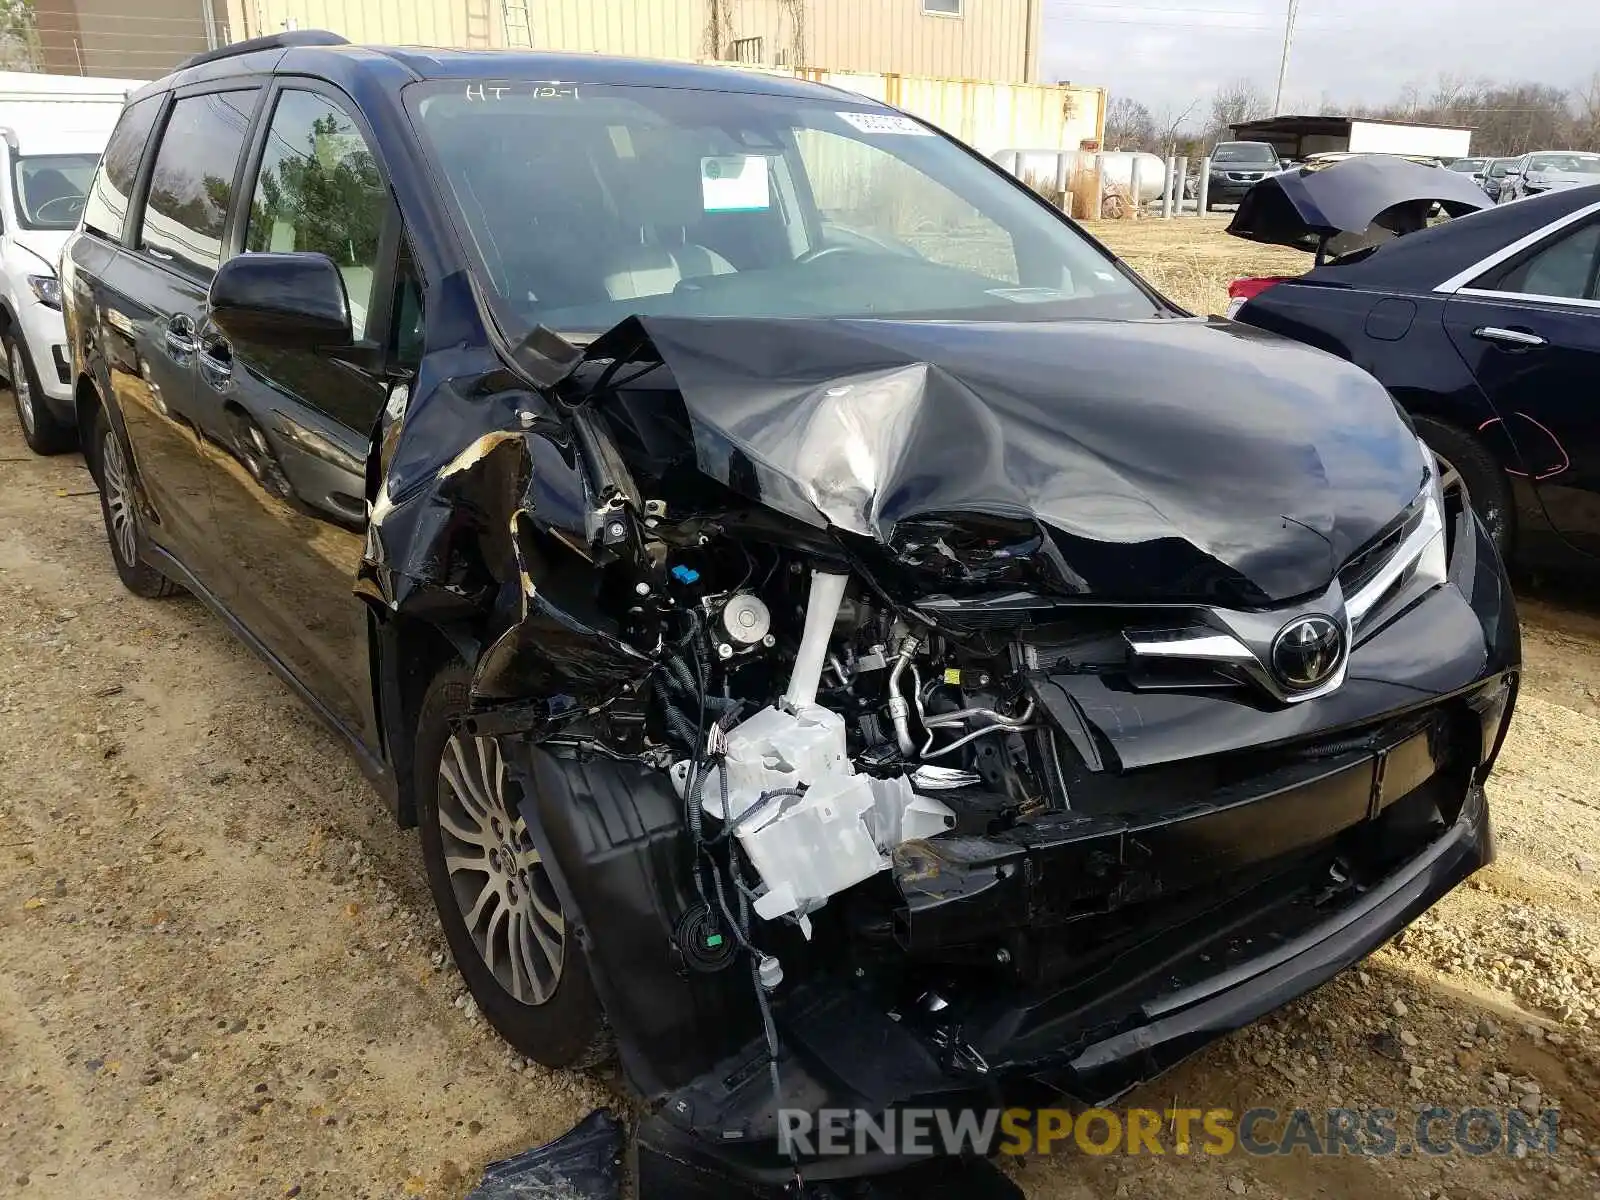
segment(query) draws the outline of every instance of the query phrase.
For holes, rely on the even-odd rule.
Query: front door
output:
[[[328,255],[338,267],[348,293],[355,347],[293,350],[232,342],[207,319],[197,329],[201,402],[215,412],[228,453],[211,479],[223,544],[239,583],[229,602],[238,618],[352,736],[376,751],[366,607],[353,593],[366,531],[366,463],[388,386],[379,365],[393,279],[397,218],[367,139],[337,97],[320,91],[284,86],[274,95],[241,215],[243,252],[315,252]]]
[[[1504,423],[1553,527],[1574,547],[1600,555],[1600,213],[1563,228],[1459,289],[1445,306],[1444,320],[1450,336]]]

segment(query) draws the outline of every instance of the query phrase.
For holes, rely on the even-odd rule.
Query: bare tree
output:
[[[1104,143],[1108,149],[1121,150],[1154,151],[1159,143],[1156,121],[1146,106],[1130,97],[1122,96],[1113,99],[1108,108],[1105,123]]]
[[[34,0],[0,0],[0,69],[27,71],[35,71],[41,69],[42,59]]]
[[[1176,155],[1181,145],[1191,140],[1191,136],[1180,133],[1180,129],[1190,118],[1199,104],[1199,99],[1189,101],[1187,106],[1180,109],[1172,104],[1165,105],[1156,121],[1157,135],[1157,145],[1154,151],[1164,157]]]
[[[703,56],[712,60],[720,60],[728,56],[732,29],[732,18],[728,8],[728,0],[707,0],[703,35]]]
[[[1207,127],[1208,140],[1213,143],[1230,138],[1232,125],[1262,118],[1270,114],[1270,104],[1264,92],[1249,79],[1240,79],[1219,88],[1210,101],[1210,117]]]
[[[1600,150],[1600,71],[1596,71],[1584,85],[1572,92],[1573,113],[1570,143],[1574,149]]]

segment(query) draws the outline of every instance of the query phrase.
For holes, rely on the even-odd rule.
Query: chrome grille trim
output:
[[[1188,661],[1202,667],[1224,668],[1238,680],[1254,685],[1285,704],[1299,703],[1332,693],[1343,685],[1357,637],[1402,596],[1414,598],[1445,581],[1447,575],[1445,515],[1439,465],[1424,446],[1428,475],[1415,504],[1421,512],[1405,521],[1403,537],[1384,560],[1376,566],[1363,565],[1363,585],[1346,596],[1338,577],[1321,596],[1289,608],[1255,612],[1213,607],[1202,610],[1200,622],[1184,628],[1128,629],[1122,634],[1134,661],[1173,663]],[[1313,688],[1297,690],[1285,689],[1270,669],[1272,641],[1289,623],[1313,614],[1325,615],[1342,629],[1343,650],[1338,667],[1327,680]]]

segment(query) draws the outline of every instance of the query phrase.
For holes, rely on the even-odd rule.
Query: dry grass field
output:
[[[1303,273],[1312,266],[1312,255],[1301,251],[1260,245],[1229,236],[1224,231],[1231,214],[1203,217],[1081,222],[1084,227],[1172,300],[1201,315],[1224,313],[1228,304],[1227,286],[1231,280],[1244,276]]]

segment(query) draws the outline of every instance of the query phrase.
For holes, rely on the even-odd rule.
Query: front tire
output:
[[[1484,444],[1469,433],[1453,425],[1432,418],[1418,416],[1413,421],[1417,432],[1433,452],[1452,467],[1460,476],[1469,500],[1503,560],[1509,561],[1515,539],[1515,511],[1513,497],[1505,472]]]
[[[169,596],[178,590],[177,586],[143,560],[141,550],[143,544],[129,455],[103,409],[98,409],[92,423],[91,444],[88,449],[94,476],[99,488],[102,516],[115,569],[124,586],[136,595],[153,599]]]
[[[450,720],[467,709],[469,673],[459,664],[446,668],[431,684],[420,712],[414,750],[419,830],[430,889],[454,961],[480,1011],[503,1038],[526,1057],[550,1067],[584,1067],[603,1061],[610,1049],[606,1028],[581,945],[569,930],[548,873],[518,810],[519,793],[492,738],[474,738],[452,730]]]
[[[6,331],[0,338],[7,364],[15,408],[24,439],[32,451],[41,455],[54,455],[73,449],[77,443],[77,433],[73,426],[58,419],[48,406],[31,360],[20,337],[13,331]]]

